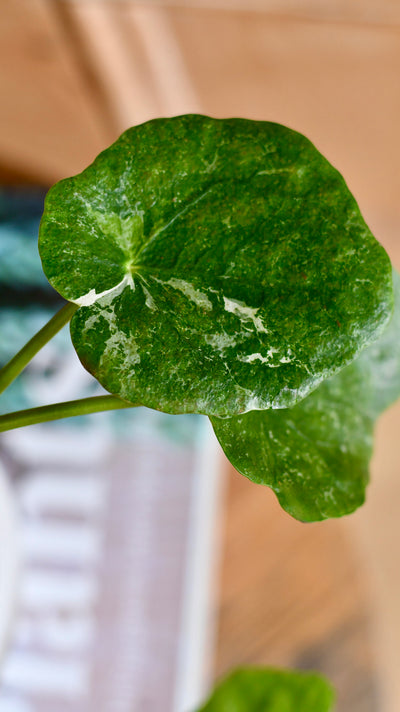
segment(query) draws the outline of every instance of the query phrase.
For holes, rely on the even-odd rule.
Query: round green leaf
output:
[[[390,323],[378,341],[368,347],[355,361],[333,377],[325,381],[311,394],[295,406],[287,409],[252,412],[238,417],[224,419],[216,418],[211,419],[217,437],[225,453],[236,469],[254,482],[270,486],[275,492],[282,507],[295,518],[304,521],[315,521],[350,513],[364,502],[366,486],[369,478],[369,462],[372,454],[373,432],[375,420],[383,410],[400,396],[400,276],[394,273],[395,309]]]
[[[236,670],[218,685],[205,705],[200,708],[197,712],[329,712],[333,711],[334,694],[330,684],[321,676],[314,673],[302,673],[285,670],[254,668]]]
[[[125,399],[169,412],[194,412],[226,417],[251,410],[291,406],[354,358],[367,342],[375,339],[391,312],[391,275],[388,257],[369,231],[341,176],[302,135],[276,124],[238,119],[220,120],[194,115],[152,121],[127,131],[82,174],[59,183],[48,194],[40,232],[40,250],[45,273],[53,286],[66,298],[81,305],[71,323],[72,340],[83,364],[108,391]]]

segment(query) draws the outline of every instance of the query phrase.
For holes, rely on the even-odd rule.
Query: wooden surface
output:
[[[219,616],[220,630],[217,654],[217,673],[222,674],[236,665],[258,664],[320,670],[333,682],[338,692],[338,709],[356,712],[378,712],[381,692],[369,632],[371,610],[360,560],[355,556],[345,529],[339,521],[302,525],[282,512],[271,492],[253,485],[235,473],[231,473],[230,478]]]
[[[195,9],[214,10],[219,9],[238,12],[246,12],[253,11],[269,15],[276,14],[285,19],[289,17],[312,19],[322,22],[342,22],[362,24],[377,24],[381,25],[390,24],[400,24],[400,7],[397,0],[322,0],[270,0],[147,0],[146,5],[151,5],[159,7],[174,7],[180,9]]]
[[[37,0],[14,0],[10,3],[5,0],[1,0],[0,41],[1,70],[0,75],[0,88],[2,99],[0,113],[0,167],[44,184],[53,181],[59,177],[83,169],[88,158],[94,157],[108,139],[101,115],[96,109],[89,82],[77,63],[72,48],[54,11],[53,4]]]
[[[279,121],[307,134],[344,174],[370,226],[400,268],[400,142],[398,129],[400,116],[400,10],[396,0],[338,2],[235,0],[172,2],[60,2],[48,0],[4,0],[0,23],[0,88],[3,96],[0,112],[0,176],[47,183],[80,170],[127,126],[156,116],[198,111],[216,116],[241,116]],[[311,667],[325,671],[339,687],[339,712],[397,712],[399,708],[400,624],[400,575],[397,562],[400,540],[398,517],[400,454],[397,435],[400,424],[400,407],[392,409],[379,424],[372,485],[365,508],[343,521],[301,526],[278,510],[273,495],[234,474],[229,474],[220,593],[217,611],[219,630],[216,657],[216,675],[237,664],[264,663]]]

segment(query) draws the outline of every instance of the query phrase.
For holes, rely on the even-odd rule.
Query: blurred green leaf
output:
[[[196,712],[329,712],[333,711],[334,694],[330,684],[322,677],[313,673],[302,673],[271,669],[238,669],[216,687],[209,700]]]

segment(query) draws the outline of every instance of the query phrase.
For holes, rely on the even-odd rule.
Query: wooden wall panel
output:
[[[81,170],[107,142],[108,136],[84,75],[77,68],[72,47],[67,42],[57,18],[53,12],[52,3],[45,0],[14,0],[10,4],[3,0],[0,23],[0,91],[2,98],[0,110],[0,165],[7,165],[21,176],[25,174],[43,183],[50,183],[61,177]]]
[[[400,24],[400,7],[397,0],[325,0],[321,3],[321,0],[146,0],[145,4],[164,7],[212,9],[221,9],[231,11],[247,11],[261,12],[265,14],[277,14],[282,17],[292,16],[331,22],[344,22],[372,24]]]

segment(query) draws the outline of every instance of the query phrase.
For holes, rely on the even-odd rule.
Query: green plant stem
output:
[[[135,405],[110,395],[92,397],[64,402],[18,411],[6,414],[0,416],[0,432],[6,431],[29,425],[57,420],[63,418],[89,414],[97,412],[134,407]]]
[[[32,338],[0,371],[0,394],[9,386],[22,371],[41,348],[59,331],[68,323],[77,309],[79,305],[69,302],[56,313],[44,327],[35,334]]]

